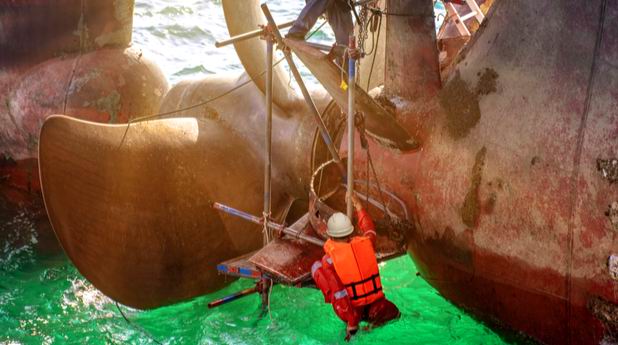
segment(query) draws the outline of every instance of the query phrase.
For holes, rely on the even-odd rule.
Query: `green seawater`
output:
[[[276,286],[271,293],[270,314],[260,318],[259,296],[252,295],[211,310],[207,309],[207,303],[215,299],[251,286],[253,281],[237,280],[221,291],[182,303],[147,311],[139,311],[120,305],[130,323],[125,320],[113,301],[105,296],[84,279],[64,255],[38,256],[28,246],[11,253],[0,262],[0,344],[155,344],[159,342],[163,344],[344,344],[344,325],[334,314],[330,306],[324,303],[321,293],[316,289]],[[379,328],[361,331],[350,344],[506,344],[501,336],[448,302],[421,278],[416,276],[415,267],[408,255],[382,264],[381,268],[385,293],[401,310],[402,318]]]

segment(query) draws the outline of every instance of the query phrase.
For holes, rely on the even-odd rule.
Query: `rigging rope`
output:
[[[162,345],[162,342],[161,342],[155,338],[147,331],[142,327],[131,322],[128,318],[124,313],[117,302],[114,301],[115,304],[118,311],[119,311],[126,323],[133,327],[134,329],[139,331],[140,332],[148,338],[157,344]]]
[[[205,101],[190,105],[186,107],[180,108],[174,110],[147,115],[133,118],[128,121],[126,129],[121,141],[121,146],[124,141],[129,128],[132,123],[156,118],[164,118],[164,117],[200,107],[217,100],[249,84],[253,81],[253,78],[249,78],[248,80],[216,96]],[[326,21],[324,21],[319,27],[308,35],[307,39],[311,38],[314,35],[325,25]],[[267,72],[265,69],[254,78],[259,78],[265,75]],[[285,58],[281,58],[274,63],[273,66],[274,67],[285,60]]]
[[[382,16],[378,16],[378,19],[379,23],[377,27],[377,38],[375,32],[373,33],[372,38],[374,45],[372,49],[373,56],[372,57],[372,61],[367,80],[367,90],[369,89],[372,76],[374,68],[377,55],[377,51],[379,43],[381,31],[382,23]]]
[[[365,119],[362,114],[357,114],[355,119],[356,125],[357,130],[359,131],[359,135],[361,139],[361,147],[365,150],[366,154],[367,163],[366,180],[366,202],[369,203],[369,184],[370,180],[369,173],[369,167],[371,168],[373,177],[375,181],[378,192],[379,197],[383,207],[384,207],[383,211],[388,222],[391,224],[392,220],[389,213],[387,209],[387,205],[385,201],[383,193],[371,155],[370,150],[366,136]]]
[[[375,66],[375,62],[377,54],[380,33],[382,24],[382,15],[387,15],[387,12],[378,8],[372,7],[367,4],[361,8],[359,27],[358,46],[362,52],[362,56],[373,54],[372,61],[367,82],[367,90],[369,87],[372,73]],[[366,153],[366,206],[369,202],[369,182],[370,184],[369,168],[371,168],[373,179],[375,180],[380,200],[384,208],[383,212],[388,223],[391,224],[392,220],[387,210],[387,207],[382,190],[372,158],[366,136],[365,119],[361,113],[355,115],[356,128],[359,132],[361,140],[361,145]],[[365,53],[365,42],[368,37],[368,31],[372,31],[372,47],[369,53]],[[357,71],[356,76],[358,84],[360,77],[360,64],[357,64]],[[370,11],[372,16],[367,16]],[[373,24],[371,28],[368,27]],[[376,37],[376,31],[378,32]]]

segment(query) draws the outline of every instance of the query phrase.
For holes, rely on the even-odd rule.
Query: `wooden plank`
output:
[[[393,115],[389,113],[376,102],[359,86],[355,84],[355,106],[357,110],[365,115],[365,124],[368,134],[374,139],[385,146],[402,151],[407,151],[418,149],[420,145],[396,120]],[[347,73],[342,73],[341,69],[321,51],[308,45],[304,41],[285,39],[285,43],[293,51],[320,82],[335,101],[343,109],[347,109],[348,96],[346,91],[340,87],[342,79],[347,81]]]
[[[458,30],[462,36],[470,36],[471,34],[468,29],[458,12],[452,3],[448,3],[447,6],[449,12],[453,13],[456,18],[454,21],[456,26]]]
[[[287,238],[276,239],[250,257],[248,261],[280,283],[291,285],[295,285],[311,279],[311,267],[314,262],[321,259],[324,254],[323,249],[313,245]],[[378,222],[378,233],[376,241],[376,256],[379,262],[388,260],[405,254],[405,247],[399,243],[389,238],[386,234],[389,230],[380,228],[385,224],[382,222]],[[291,227],[297,230],[301,230],[315,237],[315,232],[309,223],[308,213],[291,226]]]
[[[472,11],[473,12],[475,13],[475,16],[480,25],[480,23],[482,23],[485,18],[485,17],[482,11],[479,6],[476,2],[475,0],[467,0],[466,2]]]
[[[255,253],[249,260],[253,264],[273,277],[278,282],[289,285],[295,285],[310,278],[311,265],[316,261],[320,259],[324,253],[322,248],[306,243],[287,238],[276,239],[260,250]],[[307,214],[290,227],[300,230],[304,230],[308,234],[315,235],[315,233],[309,224],[308,219],[308,214]]]

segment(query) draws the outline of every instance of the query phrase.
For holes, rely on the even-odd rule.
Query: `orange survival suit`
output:
[[[396,306],[385,298],[381,283],[374,247],[376,239],[375,226],[369,215],[364,209],[357,210],[358,226],[363,235],[354,237],[348,242],[342,242],[329,239],[324,246],[325,254],[321,260],[314,263],[312,267],[312,276],[318,288],[322,291],[326,303],[330,303],[338,317],[346,323],[348,331],[356,332],[360,321],[367,321],[373,326],[378,326],[398,317],[400,313]]]

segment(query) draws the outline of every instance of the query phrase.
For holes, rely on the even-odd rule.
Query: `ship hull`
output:
[[[15,224],[25,213],[38,232],[33,238],[51,238],[42,199],[38,171],[38,153],[39,131],[46,118],[52,114],[61,113],[87,120],[105,123],[124,123],[133,117],[156,112],[168,88],[167,82],[160,69],[137,49],[130,49],[134,1],[77,0],[50,1],[13,1],[0,4],[0,100],[0,177],[0,211],[7,224]],[[31,238],[30,230],[0,229],[0,243],[10,246],[20,245],[22,238]],[[50,249],[55,241],[38,241],[50,243]]]
[[[610,1],[502,1],[495,2],[482,26],[465,49],[436,97],[412,100],[399,108],[398,117],[409,131],[421,138],[423,149],[418,153],[404,155],[383,151],[373,154],[388,187],[399,192],[416,216],[416,229],[410,236],[409,251],[424,278],[448,299],[485,319],[494,320],[549,344],[596,344],[615,335],[616,320],[599,311],[599,304],[614,314],[618,311],[618,285],[608,264],[610,258],[618,253],[618,227],[615,207],[618,196],[615,172],[610,167],[618,152],[618,71],[615,64],[618,58],[618,3]],[[400,168],[393,174],[393,165]]]
[[[463,266],[443,255],[446,247],[452,249],[448,253],[458,250],[450,243],[437,243],[417,242],[410,246],[409,253],[415,262],[420,276],[437,289],[440,294],[462,308],[499,329],[514,330],[547,344],[598,344],[604,336],[604,329],[602,323],[592,315],[586,305],[569,305],[567,299],[544,290],[531,288],[542,281],[550,285],[564,285],[565,277],[554,271],[535,268],[524,262],[491,253],[477,251],[469,258],[476,266],[493,268],[505,271],[515,272],[521,277],[516,281],[509,281],[496,277],[475,272],[473,266]],[[578,290],[591,290],[591,286],[586,281],[578,281],[573,283]]]

